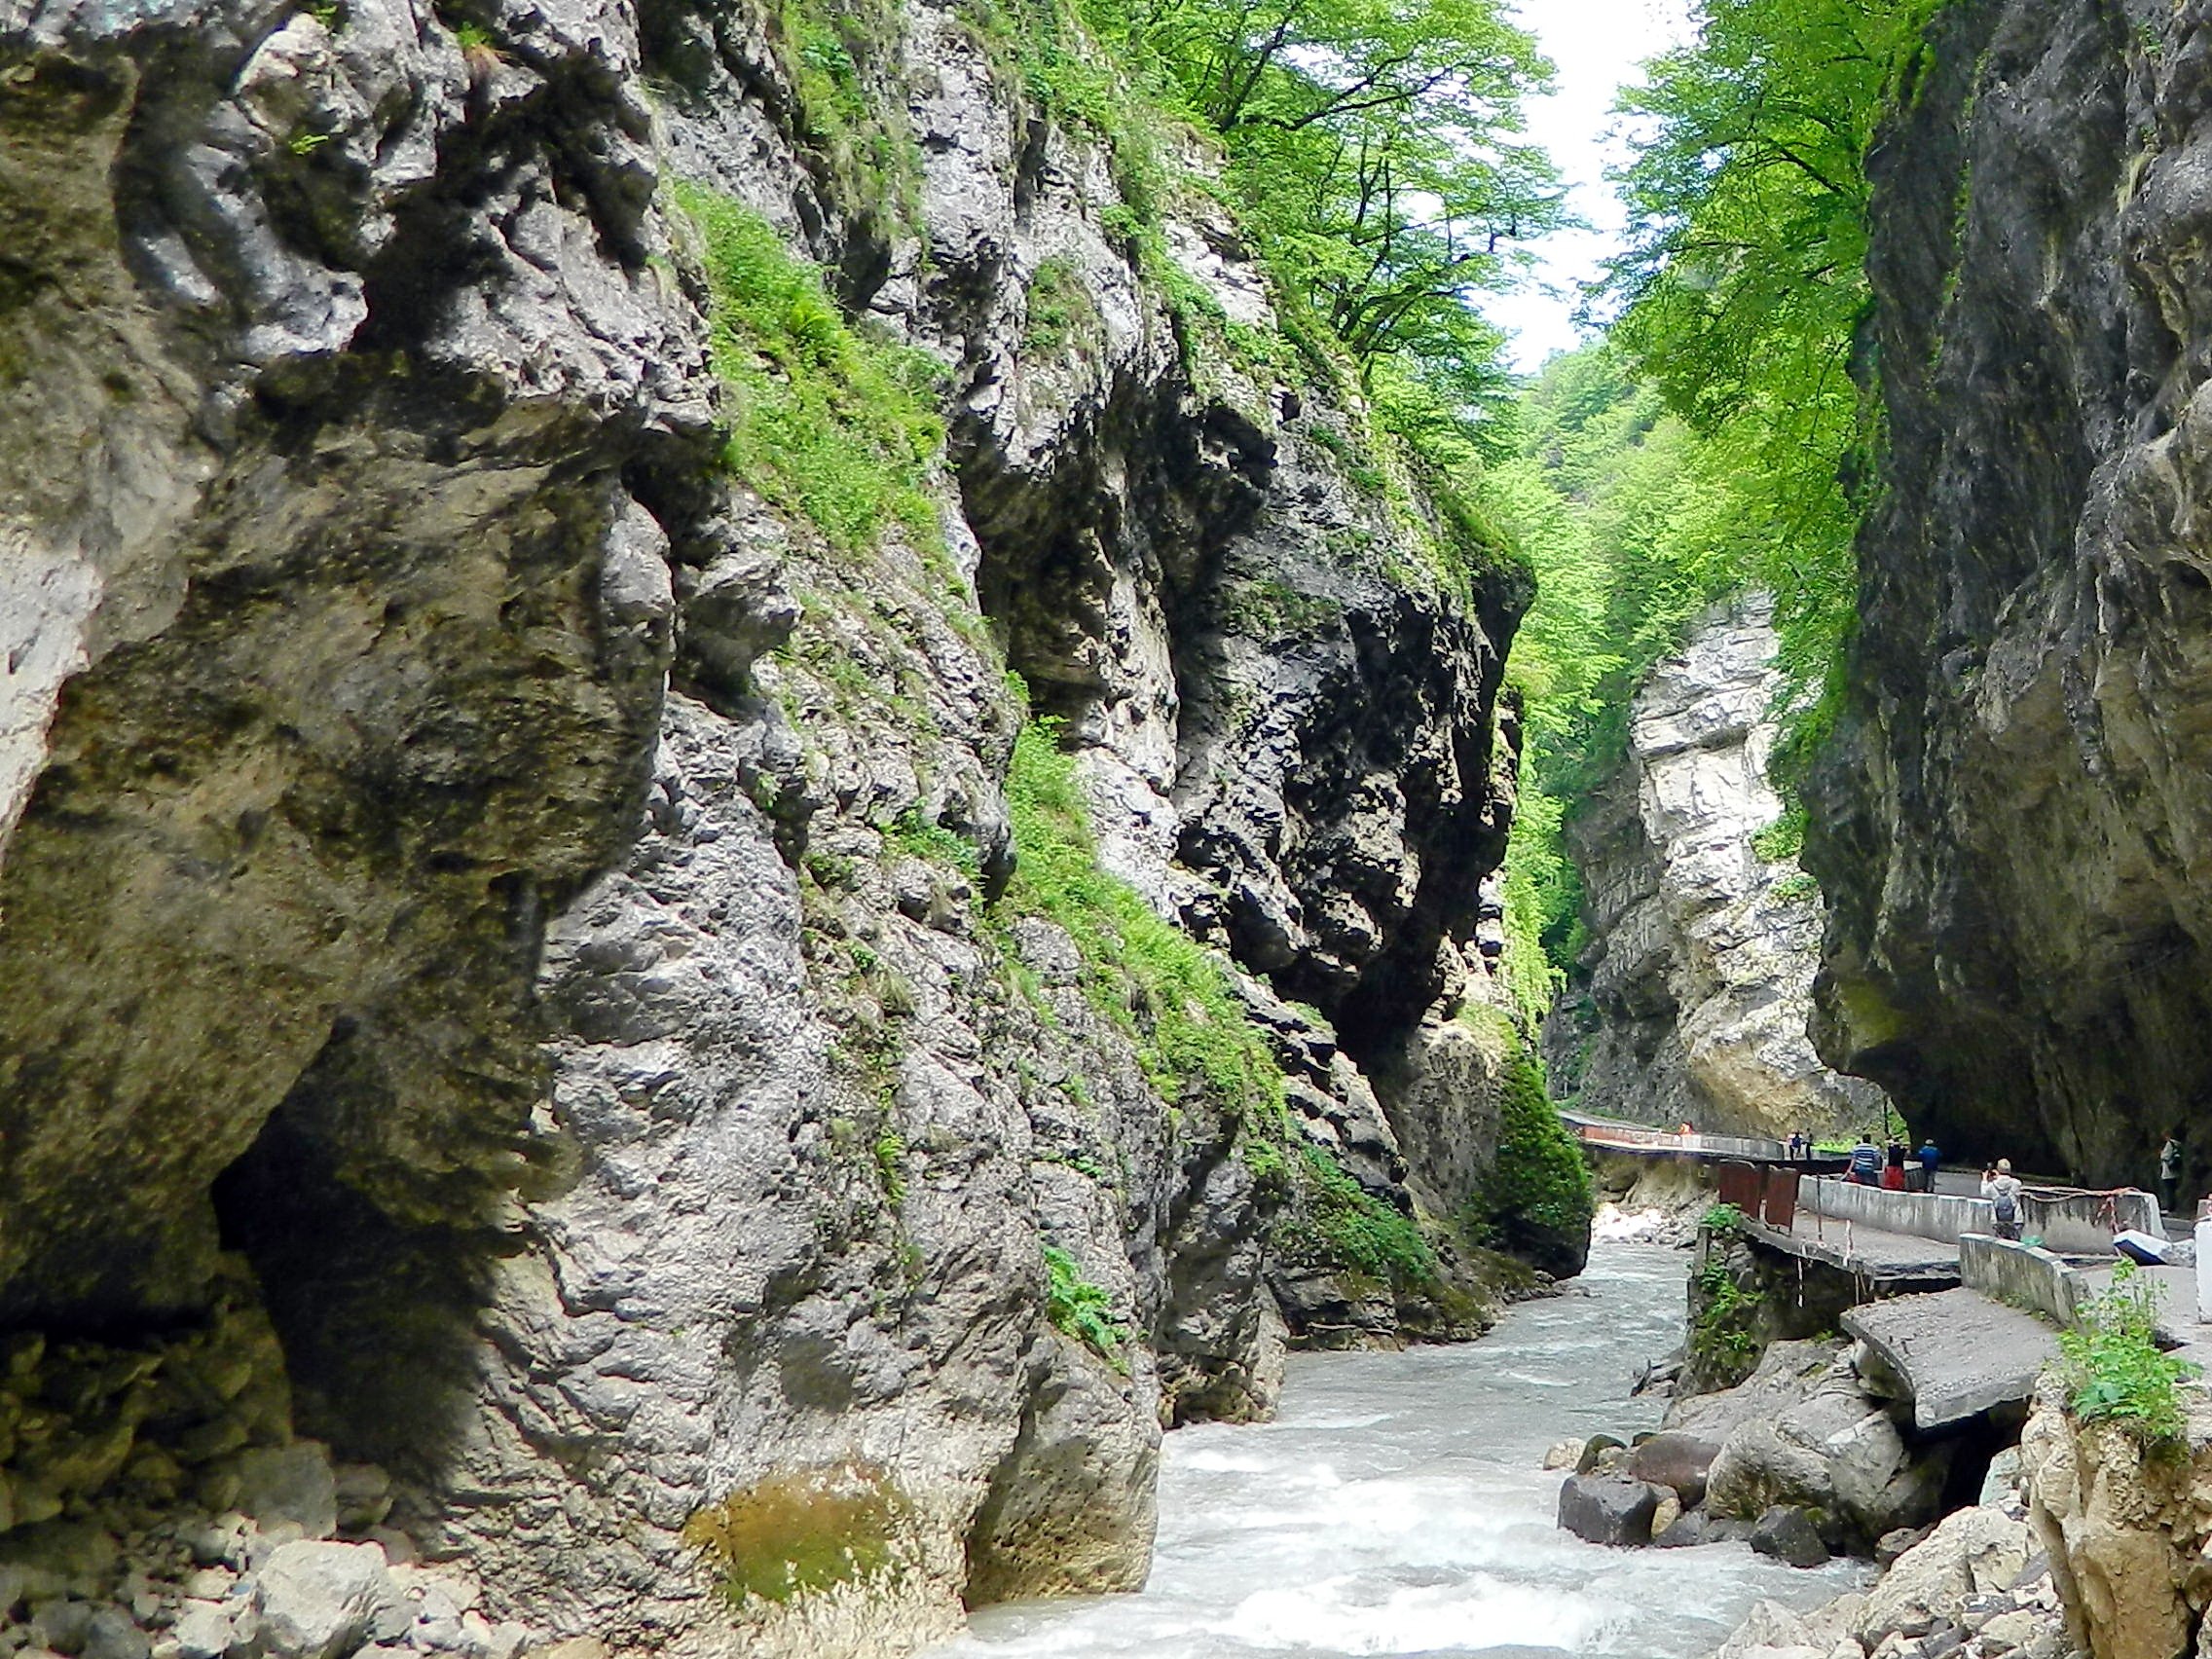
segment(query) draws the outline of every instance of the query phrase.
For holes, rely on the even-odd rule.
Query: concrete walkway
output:
[[[1841,1315],[1843,1330],[1865,1344],[1874,1361],[1913,1400],[1915,1426],[1924,1431],[1962,1421],[1997,1406],[2027,1401],[2042,1368],[2059,1355],[2055,1333],[2040,1319],[1962,1288],[1928,1294],[1897,1297],[1853,1308]]]
[[[2196,1275],[2194,1267],[2150,1267],[2139,1268],[2140,1276],[2155,1286],[2160,1298],[2157,1326],[2162,1343],[2171,1344],[2177,1356],[2199,1366],[2212,1378],[2212,1327],[2198,1321]],[[2110,1286],[2115,1270],[2110,1265],[2077,1270],[2087,1292],[2100,1293]]]
[[[1934,1290],[1958,1285],[1960,1274],[1956,1246],[1846,1223],[1799,1210],[1787,1234],[1761,1222],[1749,1222],[1747,1231],[1761,1242],[1792,1256],[1827,1263],[1885,1288],[1907,1285]]]

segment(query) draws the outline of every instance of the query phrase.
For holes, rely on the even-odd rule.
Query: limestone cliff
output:
[[[1632,700],[1627,752],[1613,778],[1569,820],[1568,847],[1583,880],[1589,944],[1545,1031],[1554,1087],[1575,1093],[1583,1110],[1671,1125],[1687,1121],[1706,1130],[1786,1138],[1793,1131],[1854,1130],[1880,1119],[1885,1101],[1878,1087],[1829,1071],[1814,1053],[1807,1027],[1823,915],[1821,896],[1788,856],[1763,856],[1761,836],[1783,814],[1766,768],[1780,726],[1771,601],[1755,594],[1719,604],[1692,626],[1677,652],[1649,671]]]
[[[1034,98],[1017,28],[987,7],[695,7],[681,0],[203,4],[158,11],[53,3],[0,21],[0,1556],[122,1620],[215,1652],[289,1652],[273,1538],[382,1523],[481,1590],[470,1654],[585,1633],[621,1649],[826,1655],[895,1651],[952,1624],[964,1601],[1136,1583],[1145,1568],[1161,1424],[1271,1411],[1285,1343],[1466,1334],[1483,1323],[1481,1187],[1510,1049],[1456,1020],[1508,812],[1493,705],[1526,583],[1490,550],[1458,544],[1370,443],[1352,382],[1274,341],[1267,286],[1186,155],[1140,200],[1115,147]],[[299,1433],[397,1478],[368,1506],[255,1507],[256,1463]],[[422,1583],[394,1626],[379,1575],[315,1655],[445,1632]],[[192,1564],[240,1577],[258,1624],[174,1600]],[[811,1530],[858,1546],[761,1567]]]
[[[1964,0],[1936,11],[1895,115],[1871,154],[1874,308],[1864,338],[1887,427],[1861,544],[1862,589],[1847,705],[1817,786],[1808,858],[1831,900],[1817,1036],[1829,1062],[1880,1081],[1945,1144],[2103,1181],[2149,1181],[2158,1141],[2212,1099],[2211,829],[2212,551],[2205,535],[2212,408],[2206,374],[2205,168],[2212,42],[2195,8]]]

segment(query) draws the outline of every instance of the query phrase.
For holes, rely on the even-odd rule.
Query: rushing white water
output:
[[[933,1659],[1239,1659],[1416,1654],[1445,1659],[1607,1655],[1623,1659],[1694,1659],[1713,1650],[1759,1597],[1813,1606],[1859,1581],[1853,1565],[1801,1572],[1729,1543],[1687,1550],[1610,1550],[1583,1543],[1553,1526],[1561,1475],[1538,1468],[1546,1446],[1559,1439],[1656,1426],[1659,1404],[1627,1397],[1636,1371],[1680,1340],[1685,1256],[1652,1245],[1600,1243],[1582,1279],[1565,1296],[1520,1307],[1481,1343],[1394,1353],[1293,1355],[1278,1419],[1263,1426],[1197,1426],[1169,1435],[1164,1452],[1157,1556],[1147,1588],[1133,1596],[1018,1604],[978,1611],[968,1634],[933,1652]]]

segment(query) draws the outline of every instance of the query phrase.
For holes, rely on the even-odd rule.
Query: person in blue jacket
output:
[[[1920,1191],[1932,1193],[1936,1190],[1936,1178],[1940,1161],[1940,1150],[1931,1137],[1926,1137],[1915,1155],[1921,1166]]]

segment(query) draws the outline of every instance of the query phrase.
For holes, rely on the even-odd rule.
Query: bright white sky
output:
[[[1604,171],[1621,157],[1621,146],[1607,139],[1612,108],[1621,85],[1641,79],[1639,64],[1687,38],[1686,0],[1520,0],[1519,16],[1558,69],[1556,95],[1531,102],[1529,113],[1531,137],[1551,152],[1569,187],[1569,208],[1592,229],[1558,233],[1537,249],[1538,267],[1525,291],[1494,298],[1484,306],[1486,314],[1514,337],[1507,352],[1513,368],[1533,372],[1552,354],[1581,343],[1571,319],[1582,282],[1598,275],[1603,260],[1621,245],[1625,216]]]

